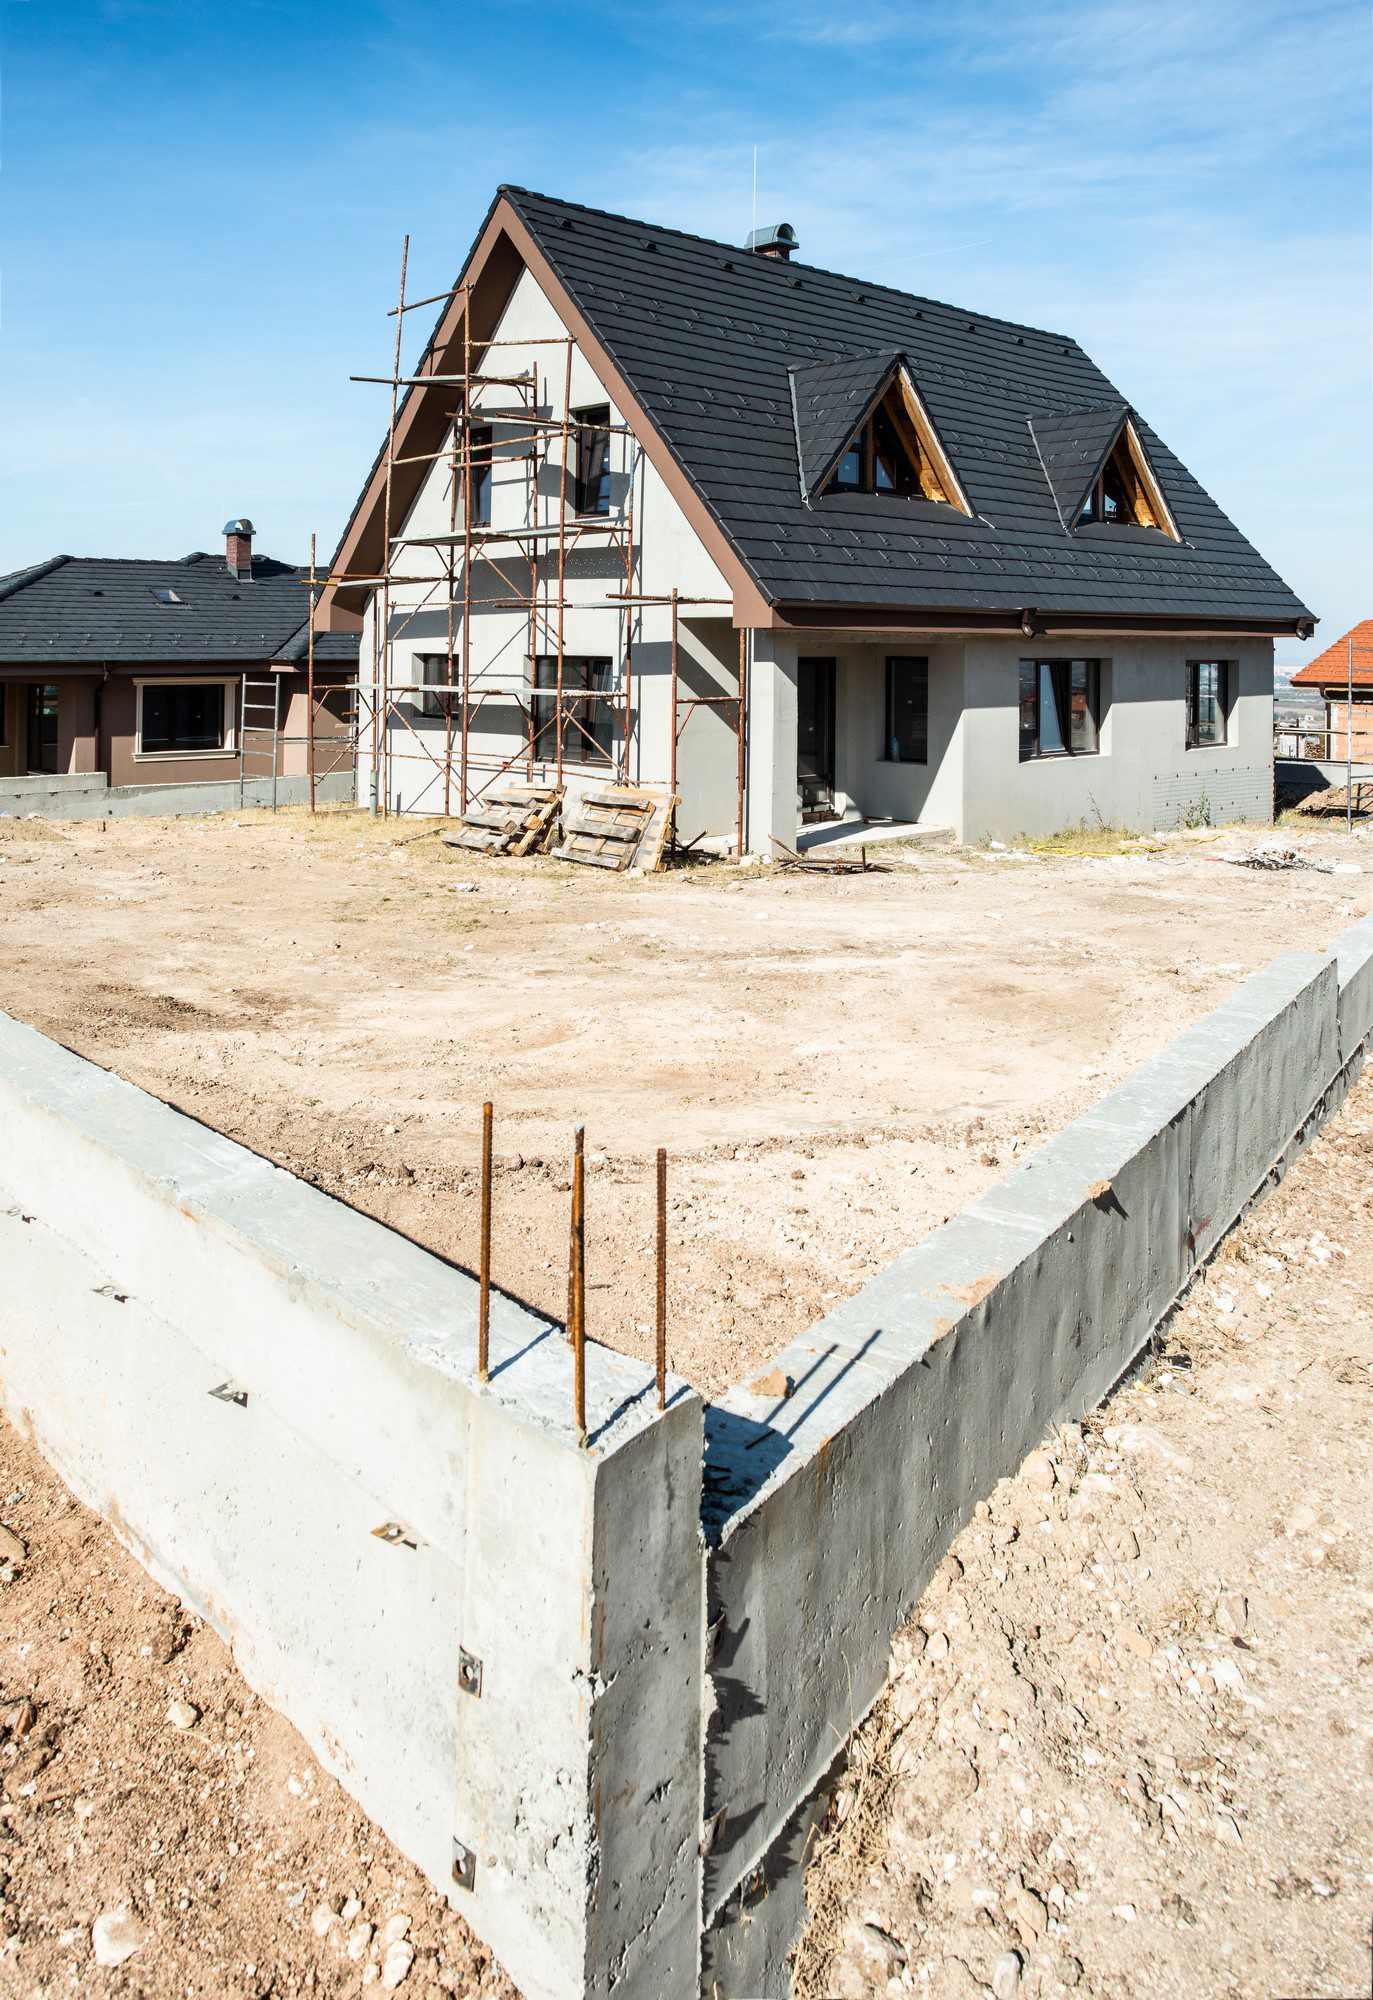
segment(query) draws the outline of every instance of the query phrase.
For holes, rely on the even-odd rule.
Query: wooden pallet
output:
[[[463,816],[457,829],[442,836],[444,844],[457,850],[521,856],[548,849],[556,833],[563,796],[563,787],[508,786],[504,792],[477,800]]]
[[[671,808],[675,805],[666,792],[618,786],[586,795],[575,805],[565,822],[563,840],[552,852],[555,858],[621,872],[633,866],[652,872],[660,867],[671,824]]]

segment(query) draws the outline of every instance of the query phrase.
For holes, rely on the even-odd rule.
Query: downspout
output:
[[[96,769],[107,778],[107,786],[113,786],[113,772],[106,768],[106,760],[102,748],[103,710],[103,691],[110,677],[109,662],[101,662],[101,679],[92,690],[92,725],[95,742],[95,757]]]

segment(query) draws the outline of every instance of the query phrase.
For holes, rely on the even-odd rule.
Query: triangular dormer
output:
[[[861,493],[929,500],[949,505],[967,516],[972,511],[932,422],[918,394],[902,354],[888,351],[838,362],[789,369],[803,499],[810,505],[824,493]]]
[[[1030,427],[1064,527],[1071,531],[1081,526],[1120,525],[1153,528],[1180,542],[1181,536],[1145,450],[1131,410],[1120,402],[1093,408],[1031,417]]]

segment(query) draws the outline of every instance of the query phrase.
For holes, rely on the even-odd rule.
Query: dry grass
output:
[[[827,2000],[833,1991],[830,1971],[842,1947],[846,1917],[860,1904],[864,1888],[885,1853],[891,1801],[897,1778],[893,1757],[899,1731],[888,1701],[883,1700],[854,1738],[841,1785],[835,1793],[808,1860],[824,1860],[824,1869],[812,1871],[810,1881],[818,1885],[823,1873],[827,1894],[811,1901],[811,1916],[792,1962],[792,2000]]]

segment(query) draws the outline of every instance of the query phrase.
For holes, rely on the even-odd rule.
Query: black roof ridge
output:
[[[0,578],[0,602],[16,594],[29,584],[51,574],[56,570],[74,559],[64,553],[45,559]]]
[[[145,558],[63,554],[42,561],[25,569],[0,578],[0,596],[10,594],[6,586],[17,589],[64,564],[96,564],[107,567],[163,569],[177,568],[200,562],[225,563],[225,558],[212,552],[194,551],[183,557]],[[273,565],[277,570],[308,577],[309,565],[255,551],[252,562]]]
[[[524,197],[630,226],[745,257],[758,266],[796,273],[802,271],[841,283],[856,285],[918,307],[933,307],[959,318],[977,320],[989,327],[1007,328],[1017,333],[1031,333],[1052,341],[1078,347],[1077,341],[1067,333],[1007,319],[925,295],[912,293],[884,283],[792,259],[784,260],[762,256],[743,245],[581,203],[503,182],[498,188],[498,196]]]

